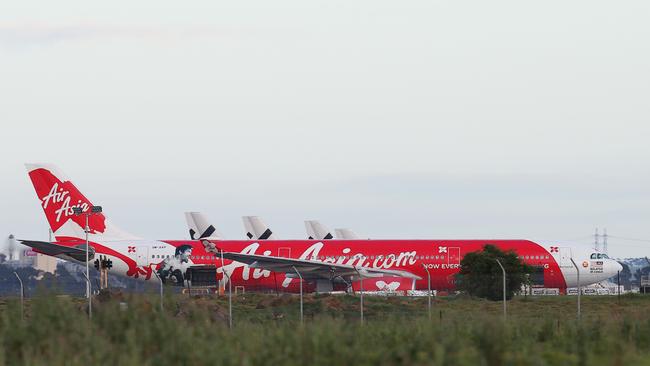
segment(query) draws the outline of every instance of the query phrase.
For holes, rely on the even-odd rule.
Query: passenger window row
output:
[[[525,255],[527,256],[520,255],[519,258],[523,260],[540,260],[545,259],[547,260],[551,258],[547,255],[541,255],[531,256]]]

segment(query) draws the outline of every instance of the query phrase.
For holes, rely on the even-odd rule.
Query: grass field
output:
[[[500,303],[462,298],[435,299],[432,320],[428,319],[427,298],[390,298],[366,297],[365,322],[362,327],[359,320],[359,298],[350,296],[309,295],[305,299],[305,325],[301,326],[299,320],[299,304],[297,296],[251,295],[239,296],[234,299],[234,329],[227,327],[227,298],[190,298],[178,295],[165,297],[165,310],[160,312],[158,299],[155,295],[114,295],[95,298],[94,318],[88,323],[83,299],[45,295],[26,302],[25,320],[21,321],[19,302],[15,299],[0,299],[0,365],[183,365],[214,364],[237,365],[607,365],[650,365],[650,297],[635,296],[611,297],[583,297],[583,319],[576,322],[576,297],[517,298],[508,303],[508,320],[503,322]]]

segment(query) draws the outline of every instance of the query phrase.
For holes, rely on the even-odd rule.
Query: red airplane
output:
[[[304,291],[325,292],[359,287],[361,279],[366,291],[390,290],[395,291],[428,290],[427,269],[431,275],[431,289],[446,291],[455,290],[455,276],[459,271],[462,258],[468,253],[481,250],[487,243],[506,251],[512,250],[525,262],[536,269],[532,277],[533,286],[564,289],[577,286],[576,270],[571,260],[578,264],[582,286],[608,279],[622,269],[619,263],[596,251],[573,248],[556,244],[544,246],[528,240],[269,240],[225,240],[218,238],[207,238],[199,240],[150,240],[142,239],[121,230],[108,221],[103,212],[92,212],[93,205],[57,167],[47,164],[26,164],[28,173],[56,240],[52,242],[21,240],[23,244],[30,246],[37,252],[80,263],[86,264],[85,226],[88,221],[89,261],[99,258],[112,262],[112,272],[123,276],[145,280],[157,279],[182,285],[187,282],[188,270],[210,266],[216,267],[217,277],[223,284],[230,280],[232,286],[242,287],[246,290],[298,292],[300,287],[299,276],[303,278]]]

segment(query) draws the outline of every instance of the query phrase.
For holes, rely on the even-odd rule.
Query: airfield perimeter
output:
[[[32,364],[37,365],[78,365],[101,364],[138,365],[214,364],[237,365],[589,365],[650,365],[650,296],[637,295],[582,297],[582,320],[576,320],[576,296],[518,298],[508,302],[508,317],[504,322],[501,303],[460,297],[435,298],[430,318],[426,298],[384,297],[365,297],[365,322],[360,322],[358,297],[342,295],[309,295],[305,297],[305,319],[302,327],[299,318],[299,298],[294,295],[271,295],[249,294],[236,296],[233,300],[233,329],[228,328],[228,297],[191,297],[171,294],[166,296],[162,312],[156,295],[111,293],[95,296],[92,321],[88,322],[84,299],[63,296],[41,296],[27,300],[25,306],[25,320],[21,320],[19,300],[15,298],[0,298],[0,365]]]

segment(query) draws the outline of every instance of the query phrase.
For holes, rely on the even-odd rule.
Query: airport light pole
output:
[[[363,278],[360,272],[357,268],[356,265],[354,268],[358,275],[360,279],[360,319],[362,326],[364,322],[364,301]]]
[[[574,258],[570,258],[571,261],[577,272],[577,284],[578,288],[577,301],[577,317],[579,321],[581,318],[581,290],[580,277],[580,273],[579,268],[573,259]]]
[[[14,273],[20,284],[20,292],[21,310],[21,320],[24,320],[24,291],[23,282],[15,270]]]
[[[503,310],[504,322],[507,318],[507,304],[506,285],[506,273],[505,269],[499,260],[500,259],[495,259],[502,271],[503,275]]]
[[[221,255],[222,269],[222,274],[228,278],[229,292],[229,328],[232,329],[232,282],[230,276],[225,270],[223,251],[224,250],[220,250]]]
[[[89,319],[92,319],[92,296],[88,297],[88,313]],[[87,285],[90,292],[91,289],[91,282],[89,278],[86,274],[83,274],[87,283]]]
[[[164,295],[163,291],[164,291],[163,287],[163,283],[162,279],[159,274],[155,271],[153,271],[154,275],[158,278],[160,285],[160,291],[159,289],[160,295],[160,308],[162,312],[164,309],[163,299]]]
[[[432,298],[431,283],[431,279],[430,272],[426,265],[423,262],[422,265],[425,270],[427,274],[428,282],[428,316],[430,321],[432,318],[432,311],[431,313],[432,307]]]
[[[89,260],[90,262],[89,253],[89,217],[94,214],[98,214],[102,212],[102,206],[91,206],[89,211],[84,211],[82,207],[74,207],[73,211],[76,216],[83,215],[85,216],[85,226],[84,228],[86,243],[85,249],[86,253],[86,277],[89,278]],[[86,295],[89,300],[91,296],[91,285],[90,281],[87,282]],[[90,299],[89,302],[90,305]]]
[[[296,268],[295,266],[292,266],[294,270],[299,277],[300,281],[300,319],[302,325],[304,322],[303,303],[303,278],[300,273]]]

